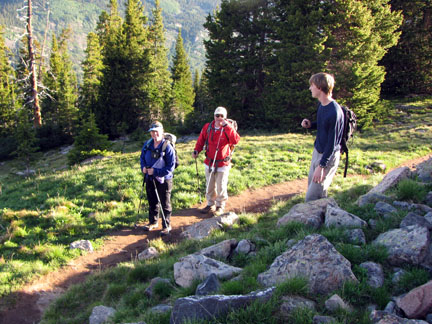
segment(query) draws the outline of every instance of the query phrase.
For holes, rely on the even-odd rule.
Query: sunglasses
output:
[[[222,114],[215,114],[214,116],[217,118],[222,118],[225,116]]]

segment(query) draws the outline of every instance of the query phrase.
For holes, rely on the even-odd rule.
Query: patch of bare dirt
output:
[[[14,300],[13,306],[3,307],[0,312],[0,324],[31,324],[39,322],[42,314],[49,304],[64,292],[71,285],[81,282],[90,274],[114,266],[119,263],[136,259],[137,255],[147,247],[150,240],[160,237],[159,234],[159,230],[148,232],[133,228],[127,228],[112,233],[101,249],[73,260],[67,265],[56,271],[50,273],[35,280],[7,298],[9,303]],[[225,208],[236,213],[247,212],[254,213],[267,211],[276,200],[287,200],[305,191],[307,184],[307,179],[300,179],[264,187],[254,190],[248,190],[237,196],[230,197]],[[210,216],[200,214],[197,208],[203,207],[204,205],[189,209],[181,210],[173,214],[171,221],[173,229],[170,236],[162,238],[165,242],[173,243],[181,240],[180,233],[188,226]],[[418,164],[432,157],[432,153],[427,156],[405,162],[400,166],[407,166],[413,168]]]

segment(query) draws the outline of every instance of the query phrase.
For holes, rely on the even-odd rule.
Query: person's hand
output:
[[[317,183],[321,183],[324,179],[325,175],[325,169],[319,165],[318,165],[315,170],[313,176],[313,182]]]
[[[147,173],[147,168],[145,167],[142,168],[142,173],[145,174]]]
[[[195,149],[192,153],[192,157],[195,159],[196,159],[199,153],[199,151],[198,153]]]
[[[302,127],[305,128],[309,128],[311,127],[311,123],[310,120],[306,119],[303,119],[302,123],[301,124]]]
[[[154,174],[154,169],[152,168],[148,168],[147,171],[148,175],[150,175],[150,176]]]

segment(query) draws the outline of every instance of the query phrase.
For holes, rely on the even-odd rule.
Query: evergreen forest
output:
[[[2,5],[3,13],[7,5],[17,7],[22,17],[20,21],[26,31],[17,43],[18,49],[10,48],[5,40],[6,26],[17,23],[12,16],[3,16],[0,38],[0,160],[18,156],[28,165],[32,152],[76,143],[69,164],[76,163],[93,154],[105,154],[109,148],[108,140],[128,135],[137,138],[143,135],[151,121],[160,120],[168,131],[180,134],[198,132],[217,106],[227,106],[229,117],[237,120],[241,130],[270,130],[284,132],[298,130],[302,118],[313,118],[317,103],[310,95],[308,80],[312,74],[322,71],[332,73],[337,79],[333,97],[356,112],[361,129],[371,128],[377,120],[386,120],[391,106],[385,100],[395,96],[432,95],[432,1],[372,0],[368,1],[348,0],[321,1],[309,0],[223,0],[213,12],[209,1],[189,1],[188,6],[205,5],[208,12],[203,26],[207,35],[203,43],[206,58],[202,69],[192,68],[191,53],[185,45],[185,40],[199,35],[191,36],[192,29],[182,23],[177,25],[172,54],[168,46],[164,10],[171,14],[188,8],[175,7],[181,2],[155,0],[151,6],[139,0],[82,1],[92,5],[98,16],[95,27],[86,34],[84,57],[80,64],[81,76],[77,75],[70,51],[74,26],[69,25],[42,40],[33,29],[38,10],[49,2],[12,1]],[[56,24],[55,17],[46,15],[47,25]],[[196,13],[192,9],[189,20],[194,22]],[[63,10],[71,10],[65,0]]]

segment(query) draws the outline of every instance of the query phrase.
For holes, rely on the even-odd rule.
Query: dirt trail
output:
[[[82,256],[72,261],[67,265],[56,271],[50,273],[35,280],[9,297],[16,301],[14,305],[8,309],[0,309],[0,324],[31,324],[38,323],[43,312],[52,301],[72,285],[83,281],[90,274],[114,266],[119,263],[136,259],[137,255],[147,247],[149,241],[159,237],[159,230],[148,233],[138,229],[127,228],[112,233],[100,250]],[[230,197],[225,208],[236,213],[247,212],[266,212],[275,200],[287,200],[306,190],[307,179],[300,179],[260,188],[256,190],[248,190],[238,196]],[[197,209],[204,206],[195,206],[195,208],[181,210],[173,214],[171,221],[173,229],[170,236],[162,238],[166,242],[171,243],[181,241],[180,234],[184,228],[210,216],[200,214]],[[400,166],[408,166],[412,168],[416,165],[430,158],[432,154],[405,162]]]

